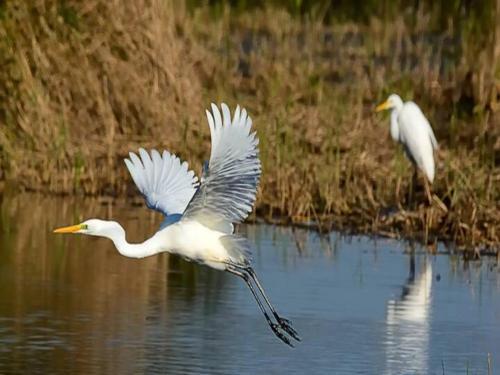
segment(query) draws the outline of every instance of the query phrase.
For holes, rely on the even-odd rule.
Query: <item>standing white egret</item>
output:
[[[376,107],[377,112],[387,109],[391,109],[390,126],[390,133],[393,139],[403,145],[406,154],[415,167],[414,181],[418,168],[423,172],[430,183],[434,181],[435,169],[433,151],[438,148],[438,144],[429,122],[419,107],[414,102],[410,101],[404,103],[400,96],[396,94],[391,94],[386,101]],[[425,185],[426,191],[429,201],[431,201],[430,191],[426,180]]]
[[[292,346],[285,332],[296,340],[300,340],[290,321],[278,315],[266,295],[251,265],[250,258],[250,246],[247,239],[234,234],[233,223],[242,222],[252,210],[261,173],[261,166],[258,154],[258,139],[255,132],[251,132],[252,121],[245,109],[236,108],[232,120],[228,105],[221,104],[222,116],[217,106],[212,103],[212,113],[206,111],[211,134],[212,147],[209,161],[205,163],[200,184],[187,164],[174,155],[164,151],[162,157],[155,149],[149,154],[143,149],[139,149],[139,156],[130,152],[130,159],[125,159],[126,165],[138,189],[144,196],[148,207],[164,214],[165,218],[157,232],[143,243],[133,244],[127,242],[125,232],[121,225],[114,221],[91,219],[77,225],[55,229],[55,233],[77,233],[110,238],[121,255],[133,258],[141,258],[164,252],[175,254],[218,270],[227,271],[240,277],[246,282],[273,332],[285,343]],[[271,319],[261,297],[270,310],[276,321]]]

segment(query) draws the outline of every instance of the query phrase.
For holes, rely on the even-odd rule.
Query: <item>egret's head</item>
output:
[[[398,109],[402,107],[403,106],[403,102],[400,96],[396,94],[391,94],[386,101],[378,105],[375,110],[377,112],[388,109]]]
[[[79,224],[60,228],[55,229],[53,232],[56,233],[79,233],[89,235],[105,237],[109,237],[118,232],[124,229],[116,222],[112,221],[108,221],[97,219],[90,219]]]

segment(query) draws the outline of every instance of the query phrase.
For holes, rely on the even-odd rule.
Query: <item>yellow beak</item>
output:
[[[381,111],[389,108],[389,104],[388,101],[386,101],[380,104],[375,108],[375,112],[379,112]]]
[[[81,224],[76,225],[58,228],[53,231],[53,233],[75,233],[83,229],[83,225]]]

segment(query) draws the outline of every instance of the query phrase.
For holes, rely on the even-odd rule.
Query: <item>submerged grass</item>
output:
[[[479,32],[473,23],[451,19],[437,30],[433,10],[421,7],[388,17],[371,16],[362,21],[324,21],[326,12],[321,6],[302,16],[269,5],[241,12],[218,2],[216,6],[187,8],[185,3],[154,0],[135,0],[118,4],[99,0],[84,2],[38,0],[1,3],[0,14],[0,119],[0,162],[3,177],[29,189],[60,193],[107,194],[118,195],[135,192],[121,160],[128,152],[141,146],[169,149],[188,161],[199,172],[202,160],[209,155],[209,134],[202,111],[211,101],[243,104],[253,117],[261,142],[263,174],[256,214],[272,221],[299,223],[315,221],[322,229],[339,228],[397,236],[415,237],[429,244],[440,238],[472,251],[498,251],[500,231],[500,142],[499,138],[500,72],[500,22],[491,22],[487,31]],[[416,203],[407,202],[412,167],[388,136],[388,116],[373,114],[373,107],[392,91],[418,102],[430,119],[440,143],[433,204],[425,204],[422,190],[416,191]],[[490,2],[492,18],[499,17],[498,3]]]

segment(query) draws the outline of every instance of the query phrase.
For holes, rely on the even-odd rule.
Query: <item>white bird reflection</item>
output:
[[[386,374],[428,374],[428,361],[431,301],[432,273],[432,265],[426,258],[419,273],[416,276],[415,267],[415,256],[413,253],[410,258],[410,270],[408,279],[403,288],[401,298],[389,300],[387,305],[386,326]]]

